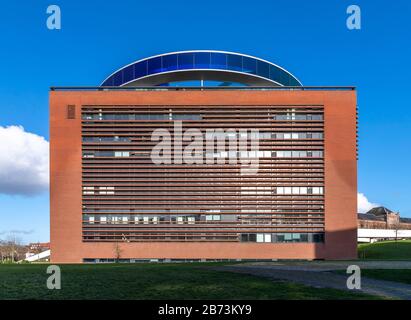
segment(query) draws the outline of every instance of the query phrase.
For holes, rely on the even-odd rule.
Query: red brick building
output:
[[[161,261],[223,259],[356,259],[357,202],[356,121],[356,93],[353,87],[318,88],[303,87],[293,75],[278,66],[257,58],[233,53],[210,51],[191,51],[163,55],[140,60],[120,69],[105,80],[100,88],[52,88],[50,95],[51,187],[51,258],[53,262],[99,262],[119,259],[129,261],[157,259]],[[201,162],[176,161],[176,142],[181,141],[180,150],[184,152],[193,139],[181,139],[189,130],[200,132],[205,140],[209,134],[223,136],[223,144],[228,147],[230,139],[258,134],[258,151],[217,152],[202,148],[201,159],[213,159]],[[153,132],[158,129],[171,133],[172,148],[163,150],[173,160],[169,163],[154,163],[152,153],[159,141],[153,141]],[[233,163],[225,161],[233,154],[237,157],[258,158],[258,171],[243,175],[241,162]],[[173,81],[197,80],[201,82],[199,87],[173,87]],[[208,80],[219,81],[225,86],[204,87]],[[180,132],[176,126],[176,122],[183,124]],[[231,80],[237,86],[228,86]]]
[[[366,213],[358,213],[358,228],[369,229],[392,229],[411,230],[411,218],[402,218],[398,212],[394,212],[384,207],[375,207],[370,210]]]

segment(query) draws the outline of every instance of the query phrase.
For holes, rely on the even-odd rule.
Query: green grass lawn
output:
[[[390,260],[411,260],[411,240],[401,240],[399,241],[386,241],[378,242],[371,244],[360,244],[358,247],[359,259],[367,259]]]
[[[411,270],[409,269],[363,269],[362,271],[361,269],[361,274],[366,277],[380,280],[384,280],[404,283],[409,284],[411,284]]]
[[[46,280],[48,276],[46,272],[47,265],[32,265],[0,265],[0,299],[371,299],[376,297],[363,294],[349,292],[332,289],[313,288],[286,282],[274,282],[270,280],[246,275],[212,270],[207,269],[214,264],[135,264],[89,265],[62,265],[62,290],[50,290],[46,288]]]

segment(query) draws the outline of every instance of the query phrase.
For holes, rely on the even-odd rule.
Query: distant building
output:
[[[48,242],[44,243],[39,242],[35,243],[30,243],[28,246],[29,253],[31,253],[35,254],[43,251],[51,249],[50,248],[50,243]]]
[[[376,207],[365,213],[358,213],[358,229],[394,229],[411,230],[411,218],[401,218],[399,212],[394,212],[384,207]]]

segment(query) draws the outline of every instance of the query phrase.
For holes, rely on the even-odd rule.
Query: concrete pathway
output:
[[[217,267],[213,269],[248,274],[256,276],[264,277],[275,280],[284,280],[298,283],[318,288],[331,288],[343,290],[349,290],[346,285],[348,275],[332,273],[331,270],[346,270],[347,266],[353,264],[360,266],[363,269],[406,269],[411,268],[411,261],[362,261],[342,262],[338,261],[334,262],[317,262],[272,262],[250,263]],[[411,300],[411,285],[395,282],[372,279],[361,276],[361,292],[365,293],[389,298],[398,299]]]

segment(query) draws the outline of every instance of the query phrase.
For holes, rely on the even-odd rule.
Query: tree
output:
[[[7,236],[6,240],[9,253],[11,260],[11,262],[14,262],[19,259],[18,258],[21,245],[21,239],[14,234],[15,233],[11,233]]]
[[[118,242],[117,241],[114,245],[115,260],[117,264],[118,263],[121,257],[121,255],[122,251],[120,246]]]
[[[391,224],[391,228],[395,231],[395,241],[399,240],[398,239],[398,232],[401,228],[401,224],[400,221],[397,221]]]
[[[9,234],[8,234],[5,240],[0,240],[0,251],[1,263],[7,262],[8,261],[13,263],[14,262],[19,260],[24,257],[24,252],[25,254],[26,249],[21,243],[21,239],[14,234],[15,233],[11,233]]]
[[[6,255],[5,250],[5,244],[3,240],[0,240],[0,249],[1,263],[4,263],[5,255]]]

